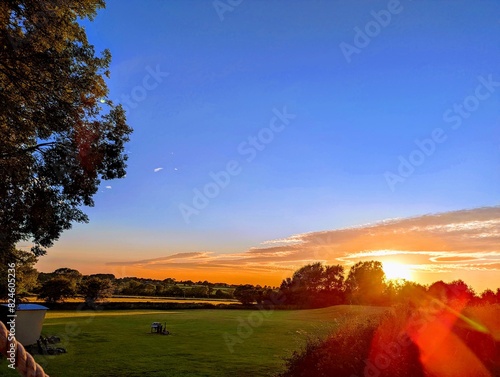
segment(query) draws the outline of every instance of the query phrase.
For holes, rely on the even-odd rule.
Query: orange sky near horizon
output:
[[[140,258],[121,257],[119,252],[106,252],[102,249],[95,249],[91,243],[60,241],[37,263],[37,269],[44,272],[50,272],[60,267],[74,268],[85,274],[96,273],[113,273],[116,277],[132,276],[160,279],[171,277],[180,280],[223,282],[238,284],[246,283],[275,286],[279,286],[281,280],[292,275],[295,270],[306,264],[320,261],[326,264],[340,264],[345,266],[347,275],[349,267],[358,261],[373,260],[384,262],[404,264],[410,270],[412,279],[425,285],[438,280],[449,281],[461,279],[480,292],[487,288],[495,289],[500,287],[500,207],[481,208],[399,219],[392,219],[371,224],[333,230],[293,235],[284,239],[266,241],[242,252],[190,251],[165,252],[161,247],[143,249],[137,245],[130,246]]]

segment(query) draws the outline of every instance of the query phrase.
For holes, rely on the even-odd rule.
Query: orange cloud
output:
[[[221,276],[237,271],[246,276],[254,276],[256,284],[264,273],[272,276],[276,284],[304,264],[319,261],[329,264],[341,264],[349,266],[361,260],[397,261],[407,264],[423,278],[424,274],[451,273],[466,274],[467,271],[484,271],[497,274],[500,269],[500,206],[428,215],[403,219],[393,219],[361,226],[334,230],[293,235],[285,239],[271,240],[263,242],[260,247],[255,247],[241,253],[221,254],[214,252],[201,252],[177,253],[158,258],[132,261],[118,261],[108,262],[109,266],[126,266],[159,272],[163,270],[174,271],[181,269],[190,269],[194,279],[201,271],[219,271]],[[467,280],[466,275],[455,277]],[[490,283],[500,285],[498,281]]]

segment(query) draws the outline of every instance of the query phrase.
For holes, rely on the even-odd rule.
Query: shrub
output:
[[[43,284],[39,292],[38,297],[45,300],[48,303],[54,303],[58,302],[63,301],[67,298],[75,297],[76,291],[73,282],[65,276],[55,276]]]
[[[314,377],[318,376],[355,377],[361,376],[384,377],[462,376],[466,377],[487,376],[500,376],[500,321],[500,305],[494,305],[457,310],[438,301],[430,301],[425,305],[415,307],[411,305],[402,305],[393,309],[382,316],[364,320],[348,320],[331,336],[324,341],[309,341],[302,352],[295,352],[286,362],[287,370],[280,376],[285,377]]]
[[[286,361],[287,371],[280,376],[282,377],[311,377],[336,376],[341,377],[345,376],[350,377],[355,373],[363,370],[365,360],[368,356],[370,345],[370,341],[378,324],[378,320],[374,318],[369,318],[362,321],[357,319],[345,321],[334,334],[324,341],[314,340],[309,340],[305,348],[302,352],[296,352]]]

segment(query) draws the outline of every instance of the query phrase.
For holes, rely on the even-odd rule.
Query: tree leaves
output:
[[[92,19],[104,4],[102,0],[7,0],[0,4],[0,174],[0,252],[5,252],[19,240],[34,240],[33,252],[39,255],[57,239],[63,231],[70,228],[72,222],[84,222],[88,220],[80,206],[91,206],[101,180],[125,177],[126,158],[124,147],[132,130],[127,124],[123,108],[107,99],[108,90],[103,76],[109,76],[110,52],[106,50],[99,57],[87,40],[85,31],[77,22],[83,18]]]

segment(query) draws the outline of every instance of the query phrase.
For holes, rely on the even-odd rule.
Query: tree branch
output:
[[[22,155],[26,153],[30,153],[43,147],[49,146],[57,144],[57,142],[45,142],[47,143],[42,143],[34,146],[17,150],[13,152],[0,154],[0,159],[4,159]]]

